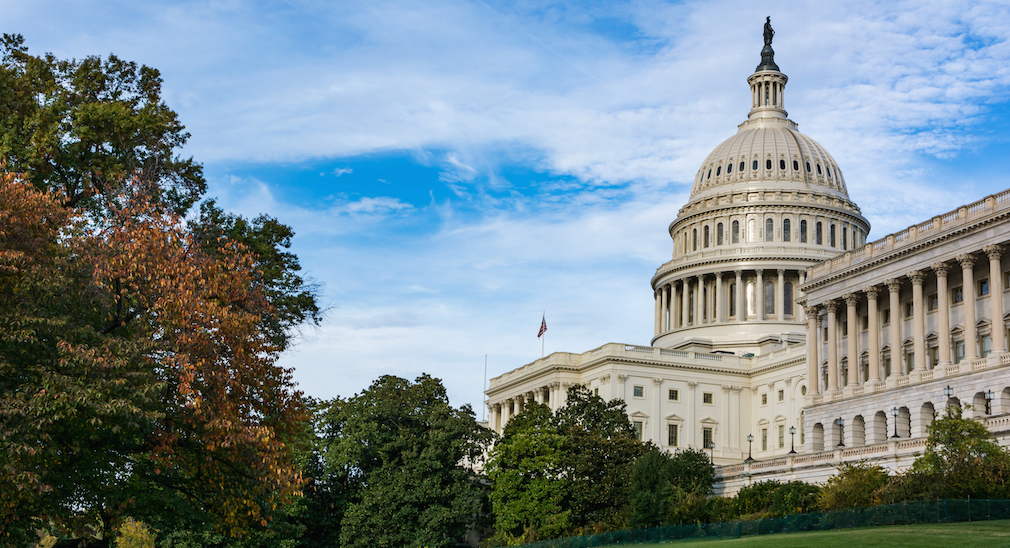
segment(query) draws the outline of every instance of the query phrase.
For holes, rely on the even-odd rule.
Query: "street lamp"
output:
[[[711,453],[710,460],[710,464],[714,465],[714,449],[715,445],[714,441],[710,441],[712,442],[709,442],[708,447],[710,449]]]
[[[789,432],[791,435],[791,450],[788,454],[794,454],[796,453],[795,448],[795,435],[797,430],[795,426],[791,426],[789,430]]]
[[[892,407],[891,413],[894,420],[894,430],[895,432],[892,438],[898,438],[897,419],[900,413],[897,407]]]
[[[949,386],[945,387],[943,392],[945,396],[949,398],[953,396],[954,392],[954,390],[948,385]]]
[[[844,418],[840,418],[835,422],[839,427],[839,443],[836,447],[844,447],[843,437],[844,433]]]
[[[748,453],[748,458],[744,462],[748,464],[755,462],[752,456],[752,444],[755,437],[751,434],[747,435],[747,440],[749,444]]]
[[[990,390],[985,393],[986,411],[986,415],[991,414],[991,403],[995,396],[994,392]]]

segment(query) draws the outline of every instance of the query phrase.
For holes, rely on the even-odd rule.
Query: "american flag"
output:
[[[542,324],[538,333],[538,338],[539,338],[544,335],[547,329],[546,321],[545,320],[545,315],[542,320]]]

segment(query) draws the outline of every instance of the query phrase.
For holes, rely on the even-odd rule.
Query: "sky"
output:
[[[265,213],[294,228],[293,248],[307,277],[319,284],[325,318],[321,326],[302,328],[297,345],[280,358],[306,394],[319,398],[350,397],[386,373],[412,379],[426,372],[443,380],[453,405],[472,404],[479,419],[485,378],[499,375],[555,351],[584,352],[609,342],[649,345],[653,330],[652,275],[673,253],[667,227],[687,200],[692,179],[706,155],[745,121],[750,99],[746,80],[760,60],[764,16],[772,16],[776,62],[789,79],[784,100],[791,119],[834,156],[876,239],[1010,186],[1010,4],[980,0],[752,2],[743,0],[592,2],[409,0],[328,1],[0,1],[2,32],[22,34],[31,53],[70,58],[112,54],[161,70],[165,99],[192,135],[181,153],[203,164],[211,196],[225,209],[250,217]],[[549,327],[543,341],[536,336],[544,316]]]

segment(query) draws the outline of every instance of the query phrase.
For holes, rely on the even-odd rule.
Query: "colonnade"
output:
[[[780,268],[776,269],[735,270],[730,273],[720,272],[696,274],[667,281],[655,290],[655,335],[686,327],[717,323],[773,320],[782,321],[798,316],[793,309],[793,301],[797,296],[796,285],[805,281],[805,271],[801,270]],[[766,289],[767,282],[773,282],[772,296]]]
[[[488,418],[488,426],[496,432],[500,433],[512,416],[521,413],[527,402],[549,405],[553,411],[564,406],[567,390],[571,383],[555,381],[504,400],[488,404],[489,413]]]
[[[963,368],[971,368],[972,360],[989,355],[1000,355],[1007,352],[1004,323],[1002,254],[1005,248],[1000,244],[984,246],[982,255],[967,253],[959,255],[952,261],[941,261],[887,280],[882,285],[875,285],[819,303],[807,303],[805,309],[808,335],[807,362],[810,389],[817,393],[829,393],[864,384],[876,387],[879,382],[911,376],[959,362]],[[988,300],[988,334],[979,338],[976,308],[979,300]],[[928,315],[935,312],[935,345],[928,345],[926,328]],[[958,304],[962,310],[960,330],[956,338],[951,326],[957,319],[952,312]],[[860,312],[866,312],[866,348],[861,348]],[[960,269],[959,287],[951,288],[950,273]],[[935,295],[923,296],[926,281],[934,282]],[[989,266],[977,277],[974,268],[984,265],[986,258]],[[847,361],[848,375],[844,375],[840,362]],[[825,383],[819,367],[823,364],[827,369]],[[868,362],[860,364],[861,353],[865,353]],[[910,285],[911,301],[906,298]],[[885,334],[887,339],[885,348],[882,339]],[[846,344],[840,344],[844,335]]]

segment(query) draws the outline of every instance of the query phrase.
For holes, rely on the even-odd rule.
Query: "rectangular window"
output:
[[[599,388],[594,388],[594,396],[599,396]]]
[[[914,364],[915,358],[914,352],[910,351],[906,353],[906,371],[910,371],[914,368]]]
[[[823,329],[823,341],[827,341],[828,339],[828,329],[829,328],[825,327]]]
[[[847,229],[844,227],[842,227],[841,232],[841,238],[842,248],[843,250],[847,250]]]
[[[881,322],[885,325],[888,325],[890,322],[890,309],[887,309],[882,312],[882,317],[883,321]]]
[[[930,358],[931,366],[935,367],[939,362],[939,351],[938,347],[931,347],[929,350],[929,354]]]
[[[954,346],[954,351],[955,356],[954,364],[960,363],[964,359],[965,355],[965,345],[964,341],[955,341]]]
[[[779,390],[778,393],[778,401],[782,402],[783,400],[784,402],[784,390]]]
[[[984,296],[989,294],[989,279],[983,279],[978,282],[978,296]]]
[[[867,315],[863,315],[861,320],[862,329],[861,327],[862,331],[867,331],[868,329],[868,320],[869,316]]]
[[[674,424],[668,424],[668,445],[674,447],[678,447],[678,425]]]
[[[1010,291],[1010,272],[1007,272],[1003,274],[1004,279],[1003,290],[1006,291]]]
[[[938,298],[937,294],[933,294],[927,297],[928,307],[928,311],[934,311],[938,309]]]
[[[642,441],[643,429],[643,422],[639,421],[634,421],[633,424],[634,431],[636,438],[640,441]]]
[[[678,401],[679,399],[679,391],[676,389],[669,389],[668,392],[668,399],[671,401]]]
[[[768,430],[769,429],[766,428],[762,429],[762,450],[767,452],[768,448]]]
[[[641,386],[634,386],[633,391],[634,398],[635,397],[639,397],[638,398],[644,397],[644,388]]]
[[[905,309],[905,317],[908,318],[913,316],[914,310],[914,303],[912,302],[907,302],[906,301],[904,311]]]
[[[707,449],[712,448],[714,444],[713,429],[709,427],[703,427],[703,447]]]
[[[891,359],[889,354],[885,355],[883,359],[884,373],[885,379],[891,375]]]
[[[712,404],[713,402],[713,393],[709,393],[705,392],[707,393],[703,393],[703,403],[706,404]]]
[[[963,293],[963,288],[959,286],[952,289],[951,292],[951,301],[955,304],[963,302],[964,298]]]
[[[841,323],[841,335],[843,336],[847,336],[848,334],[848,322],[847,320]]]
[[[762,405],[767,405],[768,401],[767,394],[762,394],[761,397]]]
[[[784,448],[785,433],[785,429],[784,425],[778,425],[778,436],[779,448]]]
[[[991,352],[992,344],[991,335],[983,335],[981,338],[981,357],[986,358]]]

